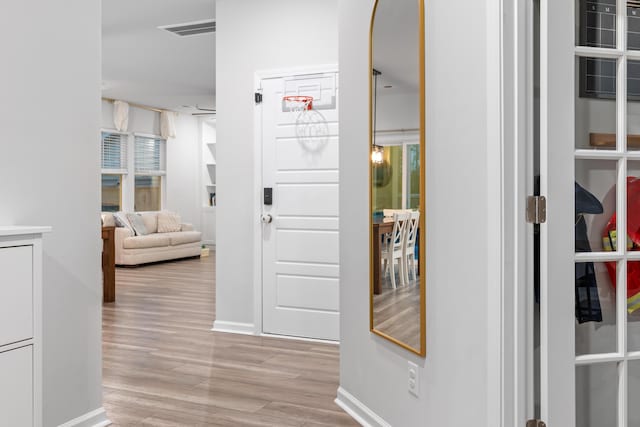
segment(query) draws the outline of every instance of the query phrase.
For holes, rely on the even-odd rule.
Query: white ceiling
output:
[[[102,23],[102,96],[178,111],[193,112],[193,108],[183,108],[184,105],[215,108],[215,33],[188,37],[179,37],[156,27],[211,19],[215,19],[215,0],[102,0]]]
[[[419,91],[419,17],[418,3],[414,0],[385,0],[378,1],[373,30],[373,67],[382,73],[378,78],[378,84],[381,91],[378,95],[405,93],[416,96],[416,101]],[[385,89],[384,86],[392,86]]]

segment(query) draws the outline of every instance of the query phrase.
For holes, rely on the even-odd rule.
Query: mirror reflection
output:
[[[422,4],[420,0],[377,0],[372,21],[371,42],[371,183],[371,267],[372,272],[371,301],[371,331],[423,356],[425,352],[424,320],[424,192],[422,183],[424,179],[424,119],[423,77],[423,40]]]

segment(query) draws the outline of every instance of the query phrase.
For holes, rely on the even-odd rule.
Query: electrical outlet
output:
[[[417,397],[419,396],[419,373],[418,366],[410,361],[408,363],[408,391],[412,394]]]

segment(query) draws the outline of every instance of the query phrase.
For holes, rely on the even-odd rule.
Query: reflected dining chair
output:
[[[417,266],[415,256],[415,248],[417,236],[420,213],[419,211],[410,211],[410,217],[405,228],[405,237],[402,249],[402,257],[404,277],[404,283],[409,285],[409,262],[411,265],[411,269],[413,273],[413,281],[417,280]]]
[[[405,229],[409,221],[411,214],[407,212],[405,213],[393,213],[394,224],[390,238],[386,240],[381,256],[384,264],[384,274],[389,271],[392,287],[396,289],[395,267],[396,259],[399,271],[398,274],[401,286],[405,284],[405,277],[403,257],[403,249],[405,242]]]

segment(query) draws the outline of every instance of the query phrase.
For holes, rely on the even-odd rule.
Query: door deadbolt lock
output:
[[[262,214],[261,219],[262,223],[267,224],[271,223],[273,220],[271,214]]]

